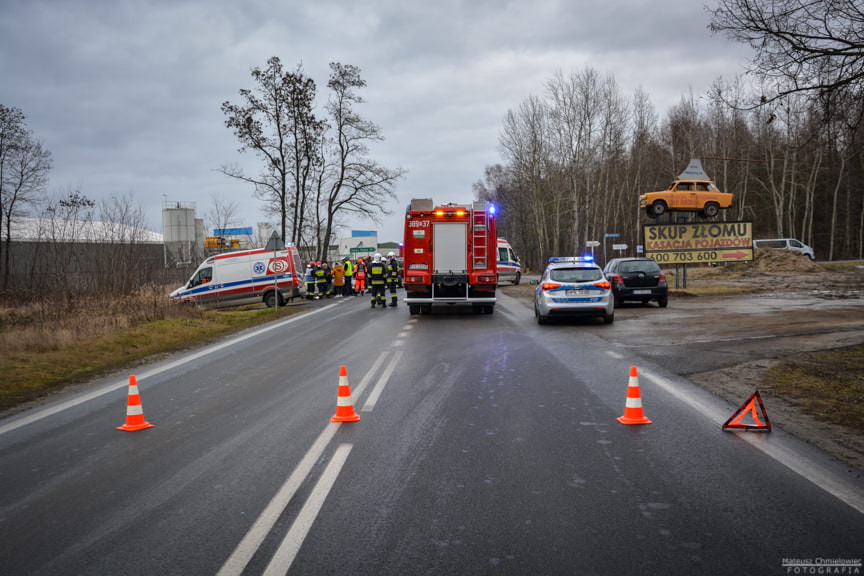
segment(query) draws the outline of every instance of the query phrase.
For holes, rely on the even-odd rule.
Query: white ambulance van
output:
[[[191,302],[207,308],[217,308],[264,302],[267,306],[282,305],[288,300],[305,295],[305,286],[300,259],[296,247],[288,246],[278,251],[259,249],[245,250],[214,255],[206,259],[198,268],[186,284],[170,293],[170,299],[179,302]]]
[[[514,285],[518,285],[520,281],[522,273],[521,263],[508,241],[503,238],[497,238],[497,246],[498,254],[497,261],[498,283],[506,282],[510,282]]]

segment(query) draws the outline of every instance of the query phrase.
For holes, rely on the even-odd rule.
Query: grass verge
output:
[[[769,369],[763,374],[763,381],[768,388],[796,404],[805,412],[821,420],[844,426],[864,434],[864,345],[852,347],[798,355],[795,360],[789,361]]]
[[[80,382],[126,367],[130,367],[156,356],[210,343],[230,334],[294,314],[304,309],[302,304],[274,309],[258,307],[206,311],[194,309],[180,310],[158,319],[123,322],[121,326],[108,330],[96,330],[89,334],[79,334],[74,338],[65,338],[46,347],[29,345],[17,346],[10,342],[38,339],[38,334],[47,328],[37,326],[3,326],[4,352],[0,357],[0,410],[5,410],[45,395],[68,384]],[[64,323],[76,324],[74,319],[67,319]]]

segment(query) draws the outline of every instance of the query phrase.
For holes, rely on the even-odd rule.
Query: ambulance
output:
[[[462,204],[450,203],[436,206],[431,199],[413,199],[406,212],[405,220],[403,281],[406,292],[405,300],[412,315],[430,313],[434,304],[470,304],[475,313],[492,314],[496,300],[497,274],[497,249],[496,222],[494,205],[483,201]]]
[[[515,252],[507,240],[499,237],[497,240],[497,263],[498,283],[510,282],[514,285],[519,285],[522,273],[522,268],[520,259],[516,256]]]
[[[197,269],[185,285],[171,292],[170,299],[176,302],[190,302],[206,308],[219,308],[264,302],[268,307],[285,304],[288,300],[305,295],[305,286],[299,254],[295,246],[288,246],[278,251],[260,249],[244,250],[219,254],[207,258]]]

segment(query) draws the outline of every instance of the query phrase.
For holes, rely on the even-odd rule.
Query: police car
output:
[[[614,298],[611,292],[611,284],[605,277],[601,268],[589,257],[554,257],[549,259],[549,263],[539,281],[532,281],[531,285],[536,285],[534,300],[535,315],[539,324],[545,324],[550,317],[575,316],[601,317],[607,325],[614,321]]]

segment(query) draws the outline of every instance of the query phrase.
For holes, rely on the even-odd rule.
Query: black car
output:
[[[646,304],[652,300],[656,301],[660,307],[666,307],[668,303],[668,289],[665,275],[655,260],[648,258],[617,258],[609,261],[604,270],[605,277],[611,282],[616,307],[625,301],[639,301]]]

